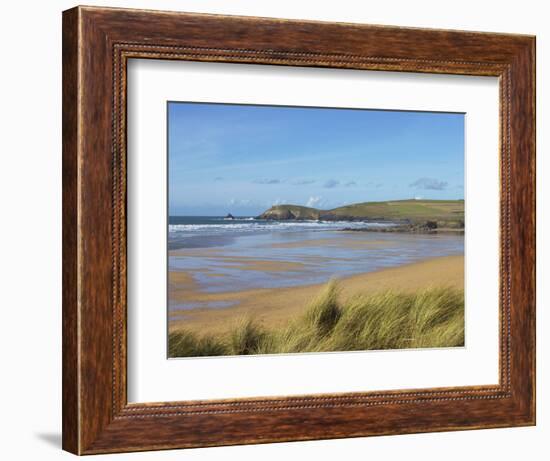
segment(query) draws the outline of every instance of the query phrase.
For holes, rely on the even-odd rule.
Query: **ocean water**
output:
[[[367,227],[377,229],[396,224],[384,222],[358,222],[276,221],[258,220],[248,217],[240,217],[234,220],[227,220],[222,217],[170,217],[168,231],[169,271],[184,271],[191,274],[200,292],[219,293],[259,288],[290,287],[324,282],[331,278],[343,277],[402,265],[438,256],[459,255],[464,253],[464,237],[460,235],[436,235],[378,232],[342,232],[341,229]],[[170,301],[170,309],[191,309],[199,307],[223,308],[229,306],[204,303],[177,303]]]
[[[395,225],[394,223],[382,222],[319,221],[279,221],[256,219],[252,217],[237,217],[233,219],[221,217],[187,216],[169,216],[168,249],[189,248],[205,248],[215,246],[224,246],[236,238],[246,236],[270,233],[284,233],[309,231],[314,232],[325,230],[338,230],[346,228],[381,228]]]

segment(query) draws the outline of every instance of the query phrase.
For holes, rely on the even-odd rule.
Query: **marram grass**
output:
[[[410,294],[389,291],[370,295],[357,296],[344,302],[339,301],[337,282],[330,281],[310,304],[304,314],[290,321],[287,327],[276,329],[267,329],[252,318],[241,318],[226,335],[199,335],[185,330],[169,333],[169,357],[185,357],[313,352],[349,351],[418,348],[456,347],[464,345],[464,291],[453,288],[430,288]]]

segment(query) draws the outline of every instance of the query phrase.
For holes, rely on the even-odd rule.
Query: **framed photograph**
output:
[[[535,38],[530,36],[88,7],[79,7],[63,12],[63,447],[70,452],[85,454],[533,425],[535,414]]]

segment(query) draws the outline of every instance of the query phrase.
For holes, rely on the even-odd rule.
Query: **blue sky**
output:
[[[274,204],[289,203],[327,209],[358,202],[417,198],[434,199],[464,199],[464,114],[416,112],[212,104],[169,102],[168,107],[169,215],[192,215],[217,216],[229,213],[241,216],[257,215]]]

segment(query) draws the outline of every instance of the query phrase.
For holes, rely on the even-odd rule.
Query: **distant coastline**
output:
[[[464,233],[464,200],[421,200],[412,199],[378,202],[365,202],[348,205],[328,210],[322,210],[314,208],[290,204],[275,205],[259,215],[256,219],[280,221],[304,221],[308,220],[350,222],[385,222],[395,224],[384,228],[354,227],[346,227],[340,230],[359,232],[396,232],[419,233]]]

